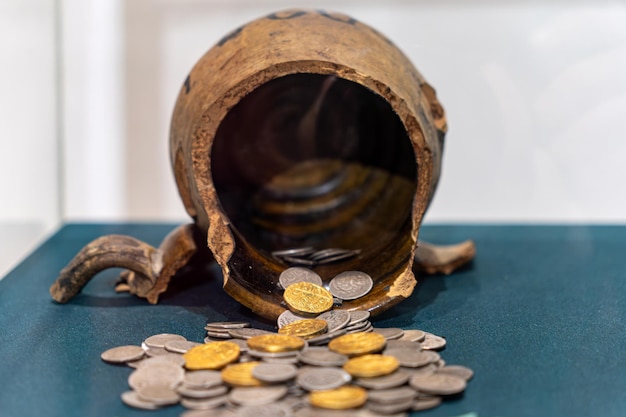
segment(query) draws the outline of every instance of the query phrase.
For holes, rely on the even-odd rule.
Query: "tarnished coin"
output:
[[[172,388],[167,385],[159,383],[151,383],[153,384],[144,385],[137,388],[137,394],[140,399],[159,405],[169,405],[178,403],[180,399],[180,395]]]
[[[311,345],[325,345],[331,340],[335,338],[345,334],[346,332],[345,328],[343,329],[339,329],[332,332],[324,333],[306,340]]]
[[[328,328],[328,324],[325,320],[317,319],[305,319],[292,322],[282,327],[277,332],[282,335],[287,335],[299,337],[306,339],[313,337],[325,332]]]
[[[286,303],[289,308],[297,313],[312,314],[319,314],[332,308],[333,304],[333,297],[331,293],[323,287],[307,282],[297,282],[286,288],[283,296]]]
[[[441,397],[429,397],[425,398],[421,397],[417,397],[413,402],[411,409],[414,411],[421,411],[434,408],[440,405],[442,401]]]
[[[302,315],[296,314],[290,310],[285,310],[284,312],[280,314],[277,320],[277,324],[279,328],[281,328],[288,324],[293,322],[296,321],[304,319],[313,318],[310,316],[306,315]]]
[[[165,333],[154,335],[144,340],[145,345],[151,348],[164,348],[165,342],[172,340],[186,340],[186,338],[180,335]]]
[[[232,338],[232,337],[228,331],[209,331],[211,330],[207,331],[207,335],[212,338],[223,339],[228,339]]]
[[[225,330],[239,328],[243,328],[250,327],[250,323],[241,321],[231,321],[227,322],[215,322],[207,323],[204,330]]]
[[[235,414],[229,412],[226,414],[221,410],[218,411],[213,409],[220,407],[228,402],[228,394],[223,394],[223,395],[207,398],[195,398],[185,397],[181,399],[180,404],[187,409],[196,410],[211,410],[211,414],[206,414],[202,417],[224,417],[229,416],[235,417]],[[186,416],[186,413],[182,414]]]
[[[112,363],[123,363],[127,362],[141,359],[145,354],[144,350],[139,346],[126,345],[128,346],[121,346],[109,349],[101,354],[101,359],[107,362]]]
[[[121,398],[124,403],[129,406],[132,407],[145,410],[155,410],[161,407],[156,404],[149,401],[142,400],[138,395],[136,391],[126,391],[121,394]]]
[[[184,378],[184,370],[179,366],[170,362],[163,361],[161,362],[156,362],[148,366],[143,366],[135,370],[129,375],[128,382],[130,387],[136,390],[143,386],[152,384],[155,381],[173,388],[180,384]]]
[[[149,347],[143,343],[142,347],[144,351],[147,356],[152,357],[171,354],[172,353],[166,350],[162,347]]]
[[[386,339],[382,335],[375,333],[366,333],[361,332],[357,333],[348,334],[335,338],[328,344],[328,348],[332,351],[350,356],[354,356],[380,352],[385,347]]]
[[[194,347],[186,352],[183,356],[186,362],[185,367],[190,370],[204,370],[202,369],[215,370],[220,369],[227,365],[236,361],[240,354],[240,350],[238,345],[231,342],[226,341],[222,342],[212,342]]]
[[[308,397],[309,403],[315,407],[329,409],[347,409],[361,407],[367,400],[367,394],[366,390],[360,387],[350,385],[346,385],[332,390],[318,391],[311,392]]]
[[[247,339],[247,343],[250,349],[265,352],[279,352],[296,351],[302,349],[305,345],[304,340],[300,338],[292,336],[275,334],[277,335],[265,335],[255,336]]]
[[[229,398],[230,401],[235,404],[251,406],[256,405],[263,405],[272,403],[284,397],[287,393],[287,387],[283,385],[273,385],[275,386],[252,387],[238,387],[234,388],[230,391]]]
[[[146,358],[137,364],[137,368],[141,368],[146,366],[150,366],[154,363],[161,362],[169,362],[181,367],[185,365],[185,361],[181,354],[177,354],[171,353],[169,354]]]
[[[292,410],[290,406],[286,404],[282,403],[277,403],[273,404],[269,404],[254,406],[245,406],[239,409],[237,413],[237,417],[292,417]]]
[[[200,370],[198,371],[190,371],[185,373],[183,383],[185,385],[192,388],[209,388],[220,385],[222,381],[220,372],[212,370]]]
[[[465,390],[466,386],[466,381],[458,376],[434,373],[429,375],[415,375],[409,380],[409,384],[415,389],[426,394],[445,395],[450,395],[457,394]]]
[[[324,366],[328,367],[335,366],[342,366],[348,360],[348,356],[331,351],[326,348],[320,349],[314,348],[316,349],[311,348],[303,351],[299,354],[300,361],[306,364],[316,366]]]
[[[271,358],[275,359],[278,358],[297,358],[298,351],[288,351],[268,352],[260,351],[253,349],[249,349],[248,354],[253,357],[258,358],[264,358],[262,359]]]
[[[443,349],[446,344],[446,339],[431,333],[425,332],[425,339],[421,342],[422,349],[427,350],[436,350]]]
[[[339,387],[351,381],[351,376],[343,370],[338,368],[324,367],[314,367],[312,368],[304,369],[299,372],[296,378],[296,384],[307,391],[312,391],[327,390]]]
[[[409,329],[408,330],[404,330],[404,332],[403,336],[399,339],[397,340],[404,340],[416,342],[420,342],[424,340],[425,338],[425,332],[421,330]]]
[[[327,329],[329,333],[346,327],[350,321],[351,315],[348,311],[344,310],[330,310],[316,317],[319,319],[328,322]]]
[[[464,366],[458,365],[447,365],[435,371],[439,374],[446,374],[456,376],[461,378],[467,381],[471,379],[474,373],[471,369]]]
[[[239,339],[249,339],[250,337],[267,334],[275,334],[275,333],[268,331],[260,329],[252,328],[240,328],[238,329],[229,329],[228,333],[231,337]]]
[[[373,286],[373,280],[368,274],[358,271],[346,271],[335,276],[329,283],[329,289],[332,294],[333,295],[343,300],[353,300],[361,297],[369,293]]]
[[[386,355],[374,354],[370,354],[352,358],[343,365],[344,370],[354,377],[367,378],[376,377],[390,374],[398,369],[399,363],[395,357]]]
[[[298,370],[296,367],[291,364],[278,364],[262,363],[252,369],[252,376],[264,382],[272,383],[288,381],[296,377]]]
[[[415,375],[429,375],[435,373],[438,369],[437,365],[434,363],[430,363],[430,364],[420,367],[414,368],[416,367],[406,367],[400,366],[400,370],[407,373],[412,376]]]
[[[360,310],[356,310],[354,311],[350,311],[350,320],[348,324],[348,326],[350,326],[366,321],[370,318],[371,314],[369,311],[365,310],[366,311]]]
[[[403,336],[404,332],[402,329],[398,328],[375,328],[374,327],[373,332],[383,335],[387,340],[393,340],[401,338]]]
[[[176,389],[178,393],[186,398],[193,398],[200,399],[211,398],[223,395],[228,392],[228,387],[224,385],[219,385],[208,388],[191,388],[185,385],[180,385]]]
[[[413,349],[401,348],[390,348],[385,350],[385,354],[393,356],[397,359],[401,366],[413,368],[421,367],[438,361],[441,357],[436,352],[430,351],[422,351]]]
[[[186,340],[170,340],[165,343],[164,348],[168,351],[176,353],[184,354],[190,349],[196,346],[200,345],[200,343]]]
[[[407,383],[411,375],[407,373],[400,370],[399,370],[387,375],[377,377],[365,378],[360,378],[356,379],[355,383],[363,387],[374,390],[380,390],[398,387]]]
[[[280,274],[279,279],[279,283],[284,290],[292,284],[299,282],[307,282],[322,286],[323,284],[321,277],[316,273],[310,269],[301,267],[291,267],[286,269]]]
[[[226,383],[233,386],[245,387],[262,386],[263,382],[259,380],[252,375],[252,369],[260,364],[260,362],[254,361],[249,362],[232,364],[223,369],[221,373],[222,380]]]
[[[407,386],[402,387],[394,388],[389,389],[373,390],[368,392],[368,400],[380,403],[389,403],[400,402],[410,400],[412,401],[417,395],[416,391],[411,388]]]
[[[379,414],[388,415],[404,411],[410,410],[413,404],[413,399],[407,399],[405,400],[387,403],[383,403],[371,401],[372,402],[368,401],[367,405],[368,409],[374,412]]]
[[[387,340],[387,342],[385,350],[394,349],[398,348],[403,349],[415,350],[417,351],[421,350],[421,343],[405,340],[398,339],[396,340]]]

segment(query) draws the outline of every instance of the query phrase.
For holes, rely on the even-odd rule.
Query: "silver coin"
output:
[[[270,364],[281,365],[287,364],[294,365],[298,364],[299,361],[297,356],[292,356],[294,357],[287,357],[277,358],[267,357],[261,358],[263,362]]]
[[[155,410],[160,408],[160,406],[151,402],[140,399],[136,391],[126,391],[121,394],[121,398],[124,403],[129,406],[132,407],[145,410]]]
[[[363,409],[355,410],[333,410],[320,408],[310,407],[308,406],[295,411],[294,417],[361,417],[364,410]],[[370,416],[373,417],[381,417],[380,416]]]
[[[348,331],[357,331],[366,327],[371,326],[371,322],[370,322],[366,320],[366,321],[359,322],[355,324],[351,325],[349,325],[345,328],[347,332]]]
[[[165,343],[170,340],[186,340],[186,338],[180,335],[165,333],[154,335],[144,340],[145,345],[151,348],[164,348]]]
[[[302,315],[298,315],[294,313],[289,310],[286,310],[282,313],[281,313],[277,319],[277,324],[280,329],[286,325],[299,320],[312,318],[311,317]]]
[[[361,322],[367,321],[370,318],[371,314],[369,311],[365,310],[353,310],[355,311],[350,311],[350,321],[347,326],[351,326]]]
[[[425,332],[425,339],[421,342],[422,349],[427,350],[436,350],[443,349],[446,345],[446,339],[431,333]]]
[[[127,366],[132,368],[137,369],[140,365],[145,359],[140,359],[138,360],[126,362],[126,364]]]
[[[415,368],[413,367],[402,367],[402,366],[398,369],[409,374],[412,376],[415,375],[427,375],[434,374],[438,369],[438,368],[434,363],[430,363],[430,364],[420,367]]]
[[[404,330],[404,332],[403,336],[399,339],[397,340],[404,340],[416,342],[420,342],[424,340],[426,335],[424,331],[420,330],[410,329],[406,330]]]
[[[316,265],[316,262],[308,259],[294,257],[292,256],[282,256],[281,259],[289,264],[293,265],[297,265],[312,266]]]
[[[147,366],[151,366],[151,364],[159,362],[169,362],[181,367],[185,365],[185,361],[182,355],[178,354],[170,353],[171,354],[166,354],[147,358],[143,360],[137,364],[137,369]]]
[[[345,328],[343,329],[339,329],[329,333],[325,333],[321,335],[313,337],[314,338],[307,339],[308,345],[322,345],[326,344],[331,340],[344,334],[347,332]]]
[[[246,353],[249,349],[246,340],[233,338],[234,339],[230,339],[229,342],[237,344],[239,346],[241,354],[242,353]]]
[[[141,399],[159,405],[169,405],[178,403],[180,399],[180,395],[173,389],[167,385],[159,383],[154,383],[138,387],[137,392],[137,396]]]
[[[398,370],[391,374],[378,377],[363,378],[359,378],[355,380],[355,384],[371,390],[380,390],[393,388],[401,386],[409,381],[411,374]]]
[[[189,409],[182,413],[179,417],[237,417],[235,413],[229,409],[225,408],[218,409],[220,406],[227,402],[227,398],[223,403],[216,406],[212,408],[198,409]]]
[[[354,415],[354,417],[383,417],[381,416],[388,417],[409,417],[409,414],[406,412],[392,413],[384,414],[376,412],[373,411],[366,408],[362,408],[358,410],[357,414]]]
[[[447,365],[442,367],[437,370],[437,373],[442,374],[447,374],[456,376],[461,378],[467,381],[471,379],[474,373],[471,369],[464,366],[458,365]]]
[[[296,378],[296,382],[300,387],[309,391],[325,390],[337,388],[351,381],[351,376],[346,372],[341,369],[326,367],[320,367],[301,370]]]
[[[287,387],[282,385],[278,385],[276,386],[248,387],[236,387],[231,390],[229,394],[229,401],[235,404],[252,406],[257,405],[263,405],[272,403],[284,397],[287,393]]]
[[[401,402],[409,400],[412,401],[416,397],[417,393],[411,388],[407,386],[402,387],[378,390],[372,390],[368,392],[368,400],[379,403],[390,403]]]
[[[297,374],[297,368],[290,364],[268,364],[262,363],[253,368],[252,373],[253,377],[262,381],[270,383],[283,382],[293,379]]]
[[[241,321],[229,321],[227,322],[211,322],[206,324],[205,330],[214,330],[218,331],[221,330],[225,330],[237,328],[241,328],[250,327],[250,323]]]
[[[429,375],[413,375],[409,381],[410,386],[419,391],[427,394],[444,395],[450,395],[457,394],[465,390],[466,386],[466,381],[463,379],[456,376],[443,374],[434,373]]]
[[[207,331],[207,335],[210,337],[220,339],[231,339],[232,337],[229,333],[228,331],[222,332],[224,331]]]
[[[106,351],[101,354],[101,359],[107,362],[112,363],[123,363],[138,360],[142,358],[145,354],[145,351],[139,346],[128,345],[124,346],[121,346],[106,350]]]
[[[221,372],[210,370],[199,370],[197,371],[189,371],[185,373],[183,383],[186,386],[192,388],[209,388],[220,385],[222,384]]]
[[[228,331],[231,337],[239,339],[248,339],[255,336],[269,334],[275,334],[275,333],[268,331],[260,329],[252,328],[241,328],[239,329],[232,329]]]
[[[269,404],[253,406],[245,406],[240,408],[237,412],[237,417],[290,417],[293,415],[290,407],[283,403],[276,403],[274,404]]]
[[[421,349],[421,344],[417,342],[410,341],[406,340],[398,339],[396,340],[388,340],[386,343],[386,348],[384,349],[388,349],[399,348],[420,351]]]
[[[142,345],[142,349],[143,347],[145,353],[147,356],[151,357],[170,354],[172,352],[169,352],[162,347],[148,347],[147,345],[143,344]]]
[[[419,397],[414,400],[411,410],[416,411],[421,411],[434,408],[440,405],[442,401],[441,397],[437,397],[421,398]]]
[[[399,366],[414,368],[421,367],[438,361],[440,357],[436,352],[430,351],[422,351],[413,349],[399,348],[391,348],[385,350],[385,354],[395,357],[401,365]]]
[[[200,345],[200,343],[186,340],[171,340],[166,342],[164,346],[165,350],[175,353],[183,354],[193,347]]]
[[[142,386],[149,385],[154,381],[158,381],[161,383],[173,388],[182,383],[185,371],[179,366],[173,363],[165,361],[158,361],[146,366],[142,366],[131,373],[128,379],[129,386],[135,390]]]
[[[326,348],[322,349],[308,349],[300,353],[299,357],[300,361],[306,364],[315,366],[330,367],[335,366],[340,367],[348,361],[348,356],[331,351]]]
[[[208,388],[192,388],[188,386],[184,385],[179,385],[176,389],[179,394],[186,398],[202,399],[211,398],[223,395],[228,392],[228,387],[224,385],[219,385]]]
[[[439,359],[439,360],[435,362],[435,365],[440,369],[446,366],[446,364],[445,360],[441,359]]]
[[[384,336],[386,340],[393,340],[401,338],[404,333],[403,329],[397,328],[375,328],[374,327],[373,332],[380,334]]]
[[[316,264],[322,265],[335,262],[342,260],[351,258],[359,254],[360,252],[359,250],[355,250],[353,251],[346,251],[342,253],[337,253],[337,254],[333,256],[323,257],[325,258],[314,260],[318,263]]]
[[[208,398],[201,399],[185,397],[181,398],[180,403],[184,408],[195,410],[213,410],[209,417],[217,417],[223,414],[216,414],[214,409],[223,405],[228,402],[228,394],[224,394],[224,395]]]
[[[280,274],[279,278],[279,282],[282,288],[285,289],[292,284],[300,282],[307,282],[322,286],[323,284],[321,277],[316,273],[308,268],[296,267],[291,267],[286,269]]]
[[[330,248],[326,249],[319,250],[313,253],[308,256],[310,260],[318,261],[330,257],[351,252],[351,250],[335,248]]]
[[[411,399],[389,403],[368,402],[367,405],[368,409],[376,413],[387,415],[404,411],[410,410],[415,400]]]
[[[325,320],[328,324],[327,332],[330,333],[337,330],[342,329],[346,327],[350,321],[350,313],[345,310],[330,310],[317,316],[317,319]]]
[[[357,299],[369,293],[373,286],[373,280],[368,274],[358,271],[346,271],[335,276],[329,283],[329,290],[332,294],[334,296],[343,300],[352,300]]]
[[[272,251],[271,254],[276,257],[287,256],[304,256],[309,255],[315,252],[315,249],[312,247],[303,247],[299,248],[291,248],[282,250]]]

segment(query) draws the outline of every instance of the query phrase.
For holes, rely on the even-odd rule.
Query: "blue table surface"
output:
[[[444,225],[422,227],[420,238],[435,243],[454,243],[471,237],[477,243],[478,255],[472,266],[451,276],[420,277],[413,296],[373,320],[375,326],[426,330],[447,337],[448,344],[442,355],[447,363],[468,365],[476,372],[465,393],[435,409],[413,414],[423,416],[456,416],[474,412],[481,417],[564,416],[626,417],[626,226],[560,226]],[[105,364],[99,354],[108,348],[125,344],[140,344],[145,337],[161,332],[179,333],[191,340],[202,341],[206,321],[245,320],[269,329],[271,323],[261,322],[222,291],[220,269],[212,265],[201,278],[173,284],[157,306],[130,295],[114,293],[113,286],[120,270],[108,270],[98,275],[68,305],[53,303],[47,290],[60,270],[89,240],[111,233],[129,234],[156,245],[175,225],[153,224],[85,225],[70,224],[62,228],[0,282],[0,382],[0,417],[32,416],[179,416],[184,408],[175,406],[156,411],[141,411],[126,407],[118,397],[126,389],[130,368]]]

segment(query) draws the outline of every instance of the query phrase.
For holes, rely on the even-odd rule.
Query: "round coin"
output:
[[[220,417],[225,416],[234,417],[234,414],[222,414],[222,410],[218,411],[213,409],[220,407],[228,402],[228,394],[224,394],[222,395],[210,398],[197,398],[183,397],[180,402],[182,406],[188,409],[197,410],[211,410],[211,412],[202,417]]]
[[[238,345],[234,343],[226,341],[222,342],[213,342],[196,346],[187,351],[183,356],[186,362],[185,367],[190,370],[204,370],[202,369],[215,370],[220,369],[229,364],[237,360],[240,354],[240,350]]]
[[[223,395],[228,392],[228,387],[224,385],[219,385],[209,388],[191,388],[185,385],[177,386],[177,392],[181,395],[186,398],[192,398],[199,399],[212,398]]]
[[[239,321],[230,321],[226,322],[215,322],[207,323],[204,330],[224,330],[238,328],[242,328],[249,327],[251,323]]]
[[[261,335],[252,337],[246,340],[250,349],[265,352],[273,352],[271,353],[281,352],[296,351],[302,349],[305,345],[304,340],[300,338],[286,335],[273,334],[271,335]]]
[[[283,385],[277,385],[275,386],[251,387],[237,387],[232,389],[229,395],[229,399],[232,403],[246,406],[263,405],[272,403],[287,395],[287,387]]]
[[[282,403],[278,403],[274,404],[269,404],[254,406],[245,406],[239,409],[237,413],[237,417],[289,417],[293,416],[291,407],[289,405]]]
[[[437,350],[442,349],[446,346],[446,342],[445,338],[426,332],[425,333],[425,339],[421,342],[422,349],[427,350]]]
[[[450,395],[457,394],[465,390],[466,386],[466,381],[463,379],[456,376],[443,374],[434,373],[429,375],[415,375],[409,380],[409,384],[416,390],[427,394],[444,395]]]
[[[126,346],[121,346],[110,349],[106,351],[101,354],[101,359],[107,362],[112,363],[123,363],[127,362],[141,359],[145,353],[143,349],[139,346],[128,345]]]
[[[436,352],[430,351],[424,351],[408,348],[389,348],[385,350],[385,354],[395,357],[403,367],[418,368],[438,361],[441,357]]]
[[[404,332],[402,329],[398,328],[375,328],[374,327],[373,332],[378,333],[382,335],[388,340],[393,340],[401,338],[403,336]]]
[[[138,387],[137,394],[140,399],[159,405],[168,405],[178,403],[180,399],[180,395],[172,388],[166,385],[159,383],[154,383]]]
[[[331,351],[326,348],[318,349],[320,348],[311,348],[301,352],[299,355],[300,361],[306,364],[316,366],[341,366],[348,361],[348,356]]]
[[[363,322],[369,319],[371,315],[370,311],[364,310],[353,310],[355,311],[350,311],[350,321],[347,326],[351,326],[355,324]]]
[[[275,333],[268,331],[260,329],[252,328],[240,328],[238,329],[229,329],[228,333],[231,337],[239,339],[249,339],[250,337],[267,334],[275,334]]]
[[[144,366],[149,366],[154,363],[161,362],[169,362],[181,367],[185,365],[185,361],[182,355],[178,354],[170,353],[170,354],[151,357],[145,359],[141,361],[137,364],[137,368],[146,367]]]
[[[322,286],[323,284],[321,277],[316,273],[310,269],[301,267],[291,267],[286,269],[280,274],[279,278],[279,282],[284,290],[292,284],[299,282],[307,282]]]
[[[253,360],[249,362],[232,364],[223,369],[221,373],[222,380],[226,383],[233,386],[247,387],[254,386],[259,386],[263,385],[263,382],[255,378],[252,374],[253,369],[261,363]]]
[[[311,318],[310,316],[303,315],[299,315],[294,313],[290,310],[285,310],[284,312],[280,314],[277,320],[277,324],[279,328],[281,328],[290,323],[299,320]]]
[[[147,366],[141,366],[129,375],[128,382],[130,387],[136,390],[143,386],[152,384],[155,381],[173,388],[180,384],[184,378],[184,370],[179,366],[173,363],[165,361],[155,362]]]
[[[368,393],[368,400],[380,403],[389,403],[400,402],[410,400],[412,401],[417,395],[416,391],[411,388],[407,386],[396,388],[389,389],[373,390]]]
[[[416,411],[421,411],[434,408],[440,405],[442,401],[441,397],[434,397],[422,398],[418,397],[418,398],[414,400],[411,410]]]
[[[164,348],[165,342],[172,340],[186,340],[186,338],[180,335],[165,333],[154,335],[144,340],[145,345],[151,348]]]
[[[351,376],[346,372],[338,368],[324,367],[311,367],[313,368],[304,369],[299,372],[296,378],[296,384],[305,390],[312,391],[326,390],[336,388],[350,382]]]
[[[187,352],[190,349],[196,346],[200,345],[200,343],[186,340],[170,340],[165,342],[164,348],[171,352],[183,354]]]
[[[222,381],[220,372],[211,370],[201,370],[197,371],[190,371],[185,373],[183,383],[186,386],[199,389],[204,388],[209,388],[220,385]]]
[[[287,335],[299,337],[306,339],[313,337],[325,332],[328,327],[326,320],[316,319],[305,319],[292,322],[282,327],[277,332],[282,335]]]
[[[321,286],[307,282],[297,282],[286,288],[283,297],[288,307],[297,313],[312,314],[320,314],[332,308],[333,304],[333,298],[331,293]]]
[[[332,351],[350,356],[354,356],[380,352],[385,347],[386,339],[381,334],[373,333],[358,332],[341,336],[334,339],[328,344],[328,348]]]
[[[324,320],[328,323],[327,330],[329,333],[346,327],[350,321],[351,316],[349,312],[345,310],[330,310],[318,316],[317,315],[317,319]]]
[[[368,274],[358,271],[347,271],[339,274],[332,279],[329,284],[329,290],[334,296],[343,300],[352,300],[357,299],[369,293],[373,286],[373,280]]]
[[[262,363],[252,369],[252,376],[264,382],[272,383],[279,382],[286,382],[296,377],[298,369],[294,365],[289,364]]]
[[[367,394],[366,390],[360,387],[349,385],[330,390],[311,392],[308,397],[309,403],[314,406],[319,408],[340,410],[361,407],[367,400]]]
[[[355,382],[356,384],[372,390],[379,390],[393,388],[403,385],[408,381],[411,375],[405,372],[399,370],[390,374],[378,377],[366,378],[358,378]]]
[[[145,410],[155,410],[161,407],[160,406],[151,402],[143,400],[139,397],[136,391],[126,391],[121,394],[121,398],[124,403],[129,406],[132,407]]]
[[[439,374],[444,374],[453,375],[461,378],[467,381],[472,378],[474,373],[471,369],[464,366],[458,365],[447,365],[435,371]]]
[[[343,369],[354,377],[366,378],[377,377],[390,374],[398,369],[399,363],[395,357],[391,356],[376,354],[368,354],[350,359],[343,365]]]
[[[406,340],[416,342],[420,342],[424,340],[425,338],[425,332],[421,330],[418,330],[410,329],[408,330],[404,330],[404,334],[403,335],[399,340]]]

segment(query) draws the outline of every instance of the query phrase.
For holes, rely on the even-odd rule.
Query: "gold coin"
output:
[[[243,387],[249,387],[262,386],[263,382],[252,376],[252,369],[261,363],[257,361],[252,361],[250,362],[246,362],[229,365],[221,371],[222,380],[229,385]]]
[[[307,282],[298,282],[288,286],[283,295],[285,301],[290,308],[296,312],[308,314],[320,314],[332,308],[333,304],[333,296],[328,290],[318,285]]]
[[[386,338],[380,334],[371,332],[357,332],[340,336],[334,339],[328,344],[328,348],[332,351],[350,356],[355,356],[379,352],[386,346]]]
[[[294,336],[275,334],[269,334],[267,335],[260,335],[251,337],[247,340],[247,344],[250,349],[265,352],[270,352],[272,353],[294,351],[302,349],[305,344],[303,339]]]
[[[325,320],[317,319],[304,319],[295,321],[284,326],[279,329],[277,333],[281,334],[300,337],[306,339],[313,337],[325,332],[328,328],[328,324]]]
[[[369,354],[349,359],[343,366],[344,370],[354,377],[361,378],[365,378],[382,376],[390,374],[399,368],[399,362],[394,356],[375,354]]]
[[[196,346],[188,350],[183,356],[185,360],[185,367],[190,370],[215,370],[220,369],[238,359],[240,354],[240,349],[238,345],[232,342],[224,341],[218,341]]]
[[[335,389],[322,391],[314,391],[309,394],[309,403],[316,407],[328,409],[334,409],[338,410],[343,409],[356,408],[362,406],[367,400],[367,391],[363,388],[357,386],[347,385]]]

